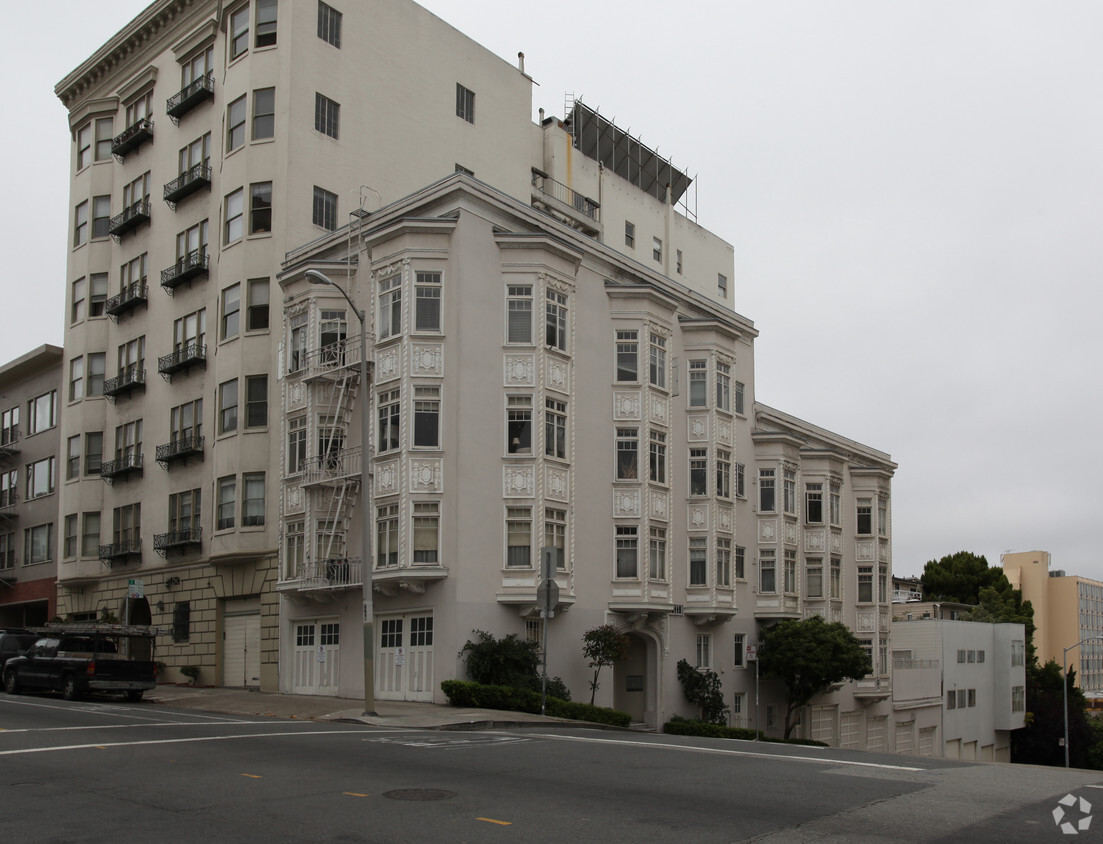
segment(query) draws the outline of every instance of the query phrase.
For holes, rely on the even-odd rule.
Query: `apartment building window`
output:
[[[269,329],[270,323],[270,283],[268,278],[248,279],[247,289],[246,331],[265,331]]]
[[[731,588],[731,539],[719,538],[716,541],[717,582],[717,586],[727,588]]]
[[[736,381],[734,391],[734,412],[739,415],[745,415],[745,387],[744,382]]]
[[[785,594],[796,594],[797,590],[797,568],[796,551],[792,549],[784,549],[784,590]]]
[[[1025,658],[1024,641],[1020,640],[1013,640],[1011,643],[1011,667],[1017,667],[1025,665]]]
[[[150,195],[150,179],[151,173],[147,171],[123,187],[123,205],[124,209],[130,209],[142,203],[148,204]]]
[[[250,11],[247,5],[230,15],[230,59],[233,60],[244,54],[249,48],[249,17]]]
[[[788,469],[783,469],[783,500],[784,512],[788,514],[796,514],[796,478],[795,471]]]
[[[213,70],[213,46],[210,46],[196,54],[181,64],[181,86],[186,87],[195,81],[201,79]]]
[[[745,498],[745,467],[743,463],[735,462],[734,467],[735,495],[739,498]]]
[[[278,0],[256,0],[256,37],[255,46],[258,48],[272,46],[277,43],[277,24]]]
[[[110,195],[106,196],[97,196],[93,198],[92,225],[92,231],[91,235],[93,239],[104,238],[109,235],[109,227],[111,218]]]
[[[319,0],[318,7],[318,37],[337,48],[341,48],[341,35],[342,13]]]
[[[545,527],[544,546],[553,550],[556,571],[566,571],[566,558],[565,554],[566,540],[567,514],[565,510],[550,508],[545,510]]]
[[[89,203],[87,200],[78,204],[75,209],[74,216],[74,227],[73,246],[78,247],[82,245],[87,241],[88,235],[89,209]]]
[[[18,503],[18,479],[19,473],[17,469],[13,469],[5,472],[0,472],[0,506],[12,506]]]
[[[201,489],[194,489],[185,492],[170,494],[168,510],[169,515],[168,526],[169,533],[198,530],[200,526],[201,500]]]
[[[80,434],[68,438],[67,442],[66,457],[66,480],[72,480],[78,478],[80,474],[81,452],[82,439]]]
[[[971,708],[976,706],[976,688],[971,688],[967,690],[967,706]]]
[[[272,226],[272,182],[251,183],[250,229],[249,234],[270,233]]]
[[[209,165],[210,157],[211,133],[208,132],[180,150],[178,160],[178,175],[185,175],[194,167]]]
[[[148,274],[148,253],[142,254],[120,265],[120,292],[125,293],[133,286],[145,284]]]
[[[221,296],[221,339],[226,340],[238,335],[240,327],[241,293],[241,284],[237,283],[223,290]]]
[[[204,220],[178,233],[176,240],[176,262],[182,266],[187,260],[198,260],[207,253],[209,224],[208,220]]]
[[[676,272],[681,275],[683,271],[683,254],[681,249],[676,250]]]
[[[143,420],[135,420],[116,427],[115,450],[115,460],[133,464],[140,460],[143,436]]]
[[[236,431],[238,426],[238,381],[235,379],[219,384],[219,433],[224,434]]]
[[[217,479],[216,526],[218,530],[230,529],[235,526],[237,480],[235,476],[227,476]]]
[[[704,448],[691,448],[689,452],[689,496],[704,496],[708,494],[708,451]]]
[[[231,152],[244,144],[246,132],[247,106],[247,98],[245,94],[230,103],[228,107],[227,134],[227,153]]]
[[[86,312],[86,279],[82,277],[72,283],[71,292],[71,305],[70,320],[71,324],[75,324],[84,320]]]
[[[718,361],[716,365],[716,409],[726,412],[730,412],[731,408],[731,369],[730,364]]]
[[[45,496],[53,493],[55,484],[55,457],[51,456],[32,463],[26,466],[26,487],[28,500]]]
[[[617,481],[631,481],[638,480],[640,476],[640,430],[635,428],[617,428]]]
[[[84,358],[75,358],[70,361],[69,384],[69,402],[80,400],[84,396]]]
[[[386,504],[375,510],[375,567],[398,566],[398,504]]]
[[[746,580],[745,566],[746,548],[738,545],[734,549],[734,575],[737,580]]]
[[[956,709],[956,690],[947,690],[946,707],[947,710],[952,710]]]
[[[18,428],[20,407],[16,405],[4,411],[0,420],[0,444],[5,445],[15,442],[18,438]]]
[[[568,316],[566,295],[555,290],[547,290],[546,295],[546,346],[562,351],[566,351],[567,345],[567,320]]]
[[[664,389],[666,385],[666,339],[655,335],[651,335],[650,344],[649,383],[653,386]]]
[[[633,525],[616,525],[615,530],[615,543],[616,577],[620,579],[638,579],[638,528]]]
[[[882,603],[889,603],[888,582],[888,571],[886,566],[882,564],[878,568],[879,600]]]
[[[667,533],[666,529],[652,526],[650,530],[649,569],[649,579],[655,581],[664,581],[666,577],[666,561]]]
[[[806,594],[807,598],[823,598],[823,562],[822,558],[808,558],[805,567],[806,576],[805,580]]]
[[[862,566],[858,568],[857,589],[857,601],[860,603],[871,603],[873,600],[873,569],[869,566]]]
[[[85,435],[85,465],[84,472],[85,476],[98,475],[100,472],[102,464],[103,442],[103,432],[87,432]]]
[[[774,549],[760,549],[759,556],[760,592],[766,594],[771,594],[776,593],[776,553]]]
[[[662,246],[662,240],[657,237],[653,237],[653,259],[657,262],[661,263],[663,259]]]
[[[833,482],[829,484],[829,512],[830,524],[838,527],[841,523],[841,497],[839,484]]]
[[[104,382],[106,365],[106,354],[102,352],[93,352],[86,356],[87,371],[84,391],[86,396],[90,397],[103,395]]]
[[[886,497],[879,496],[877,501],[878,517],[878,535],[884,537],[888,535],[888,503]]]
[[[253,108],[252,141],[274,138],[275,107],[275,87],[253,90]]]
[[[89,317],[104,317],[108,290],[108,277],[107,273],[96,273],[90,275]]]
[[[415,331],[422,332],[439,332],[441,328],[441,272],[418,271],[416,275],[415,288]]]
[[[242,527],[253,526],[261,526],[265,524],[265,472],[257,473],[243,473],[242,478],[243,495],[242,508]]]
[[[728,280],[726,276],[722,274],[718,274],[717,284],[719,297],[722,299],[728,299]]]
[[[1013,686],[1011,692],[1012,693],[1011,708],[1012,712],[1025,712],[1025,686]]]
[[[104,118],[100,118],[95,121],[95,147],[94,158],[97,162],[110,160],[111,156],[112,144],[114,135],[113,130],[113,118],[108,117]]]
[[[88,557],[98,557],[101,533],[101,514],[97,512],[85,512],[82,517],[81,555]]]
[[[463,119],[472,124],[475,122],[475,93],[457,82],[456,89],[456,114]]]
[[[841,598],[841,558],[832,556],[830,559],[830,597],[837,600]]]
[[[707,360],[690,360],[688,364],[689,392],[689,407],[707,407]]]
[[[650,472],[649,477],[652,482],[666,484],[667,449],[667,438],[664,432],[653,430],[650,433]]]
[[[506,560],[506,566],[512,568],[531,567],[532,523],[532,512],[530,507],[507,507],[506,516],[507,551]]]
[[[307,420],[305,416],[299,416],[288,419],[288,441],[287,474],[296,474],[304,470],[306,458],[307,430]]]
[[[397,275],[379,282],[379,336],[380,340],[401,334],[401,278]]]
[[[729,450],[717,449],[716,474],[716,495],[721,498],[731,498],[731,454]]]
[[[545,455],[564,460],[566,456],[567,420],[566,403],[548,398],[545,402]]]
[[[806,523],[811,524],[820,524],[823,520],[823,487],[822,483],[806,483],[805,488],[805,513]]]
[[[288,347],[288,371],[292,373],[297,372],[303,367],[305,360],[308,316],[304,313],[300,313],[291,316],[289,320],[290,333]]]
[[[638,379],[638,359],[639,355],[638,332],[630,330],[617,330],[616,335],[616,381],[622,383],[635,383]]]
[[[434,565],[439,563],[439,503],[435,501],[413,502],[413,564]]]
[[[735,633],[733,636],[733,668],[742,668],[746,666],[746,634],[742,633]]]
[[[296,577],[302,572],[305,559],[305,522],[300,519],[286,522],[285,557],[285,563],[284,570],[287,577]]]
[[[507,399],[507,453],[512,454],[531,454],[532,420],[532,396],[510,395]]]
[[[335,139],[339,137],[339,123],[340,105],[336,102],[316,91],[315,104],[314,129],[319,132]]]
[[[413,419],[414,447],[433,448],[440,448],[440,387],[436,385],[415,385],[414,390],[414,421]]]
[[[49,562],[54,559],[54,523],[50,523],[25,529],[24,534],[24,565],[29,565]]]
[[[696,667],[700,669],[710,669],[711,667],[712,634],[708,633],[698,633],[696,636],[696,648],[695,653],[696,663]]]
[[[246,376],[246,409],[245,428],[262,428],[268,425],[268,376],[264,375]]]
[[[92,151],[92,124],[90,123],[81,127],[77,133],[77,160],[76,168],[78,171],[86,167],[91,163]]]
[[[776,507],[775,488],[775,469],[759,469],[759,511],[764,513],[775,512]]]
[[[858,641],[865,655],[869,669],[866,675],[874,673],[874,664],[873,641],[869,638],[859,638]]]
[[[57,417],[57,390],[52,390],[29,400],[28,405],[28,435],[33,435],[52,428],[56,425]]]
[[[707,537],[694,536],[689,538],[688,559],[689,563],[689,586],[708,586],[707,567]]]
[[[396,389],[381,393],[378,400],[378,430],[377,451],[383,452],[399,448],[400,408],[400,391]]]
[[[532,344],[532,312],[533,308],[532,289],[531,285],[510,285],[507,290],[507,343],[514,344]]]
[[[634,248],[635,244],[635,238],[636,232],[634,223],[625,220],[625,232],[624,236],[625,240],[625,245],[630,248]]]
[[[180,443],[200,436],[202,421],[202,399],[198,399],[170,408],[170,435],[172,443]]]
[[[858,498],[856,507],[857,521],[856,532],[860,535],[872,535],[872,506],[871,499],[867,498]]]
[[[243,235],[244,205],[244,198],[243,189],[240,188],[225,196],[225,205],[224,245],[241,239]]]
[[[134,99],[126,106],[125,116],[126,126],[132,126],[142,120],[149,118],[152,113],[152,88]]]

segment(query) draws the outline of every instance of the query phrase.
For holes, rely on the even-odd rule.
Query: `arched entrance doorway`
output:
[[[629,714],[633,723],[646,723],[650,726],[655,727],[648,722],[655,717],[656,699],[654,657],[655,649],[654,642],[649,638],[634,632],[624,631],[629,639],[628,658],[615,664],[614,669],[614,708]]]

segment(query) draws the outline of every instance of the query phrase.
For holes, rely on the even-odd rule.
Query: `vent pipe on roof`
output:
[[[518,68],[522,75],[525,71],[524,64],[524,59],[525,57],[523,52],[518,52]]]

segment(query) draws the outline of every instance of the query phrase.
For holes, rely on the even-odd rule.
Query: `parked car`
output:
[[[39,638],[37,634],[22,628],[0,629],[0,675],[9,659],[24,654],[35,642]]]
[[[153,632],[146,628],[136,628],[119,625],[75,625],[46,630],[46,635],[37,639],[24,654],[9,659],[3,670],[3,686],[8,694],[18,694],[24,691],[60,691],[65,699],[73,700],[92,692],[121,692],[130,701],[139,701],[145,691],[156,687],[157,664],[152,660]]]

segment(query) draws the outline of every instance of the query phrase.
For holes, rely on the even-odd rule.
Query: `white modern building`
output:
[[[440,681],[463,675],[457,654],[474,629],[539,636],[535,602],[541,548],[553,548],[560,597],[549,631],[549,670],[584,695],[583,631],[611,621],[632,637],[631,658],[603,682],[598,699],[652,725],[689,709],[674,676],[679,658],[720,673],[736,722],[753,725],[753,676],[744,655],[765,624],[815,613],[847,623],[866,644],[875,672],[816,703],[804,732],[848,746],[890,750],[891,457],[755,401],[754,323],[734,311],[734,249],[693,219],[689,176],[580,101],[563,115],[532,120],[532,83],[522,60],[505,62],[409,0],[332,4],[311,0],[158,0],[58,85],[72,130],[72,215],[66,367],[87,386],[61,415],[66,457],[84,467],[61,487],[60,513],[101,527],[59,562],[60,613],[124,612],[174,628],[158,651],[172,666],[201,665],[203,682],[350,696],[361,694],[360,591],[369,574],[375,597],[376,696],[440,701]],[[339,291],[306,283],[307,269],[333,278],[368,315],[367,337]],[[781,732],[779,689],[764,682],[761,727]],[[359,406],[367,397],[372,441],[361,442]],[[371,375],[361,384],[358,361],[366,343]],[[360,541],[364,508],[370,513],[371,548]]]

